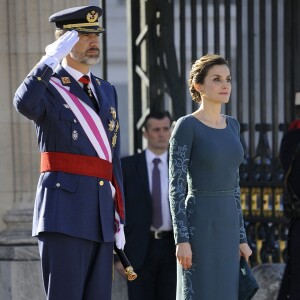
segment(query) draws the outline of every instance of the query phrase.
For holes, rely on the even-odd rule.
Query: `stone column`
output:
[[[1,44],[6,46],[4,54],[5,72],[6,76],[0,82],[5,86],[0,89],[5,95],[4,107],[5,111],[0,110],[0,114],[5,114],[6,120],[4,125],[5,129],[3,135],[5,142],[6,148],[1,151],[1,160],[7,166],[1,169],[1,178],[5,178],[5,182],[1,181],[0,192],[1,199],[4,195],[3,201],[7,203],[5,207],[12,210],[1,211],[4,216],[2,219],[6,226],[0,237],[0,244],[16,244],[19,239],[21,243],[32,244],[36,243],[30,235],[32,210],[37,179],[38,177],[38,167],[39,157],[35,134],[35,130],[31,122],[16,112],[12,104],[12,101],[15,91],[26,75],[34,66],[41,56],[48,41],[49,43],[53,35],[53,28],[49,25],[47,16],[52,12],[52,7],[48,2],[35,0],[25,1],[16,1],[6,1],[6,9],[0,10],[1,20],[7,27],[1,26],[1,38],[6,42]],[[3,130],[3,125],[0,129]]]

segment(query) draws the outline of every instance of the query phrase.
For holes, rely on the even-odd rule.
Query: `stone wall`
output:
[[[0,198],[1,202],[0,215],[0,230],[5,229],[5,216],[8,211],[12,209],[32,209],[39,169],[39,157],[34,127],[31,122],[16,112],[12,104],[12,99],[17,88],[29,72],[39,60],[44,53],[45,46],[53,41],[54,35],[54,26],[48,22],[49,16],[54,12],[70,6],[83,5],[85,1],[77,1],[71,0],[65,1],[55,0],[49,1],[29,0],[25,1],[11,0],[1,1],[0,20],[0,36],[1,40],[0,51],[2,59],[1,66],[1,78],[0,82],[1,94],[0,127],[0,134],[1,138],[0,147]]]

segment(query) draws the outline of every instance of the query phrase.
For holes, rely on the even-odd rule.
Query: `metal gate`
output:
[[[233,80],[231,101],[226,106],[224,113],[235,116],[241,124],[241,137],[245,152],[244,160],[240,170],[241,184],[241,200],[245,218],[249,244],[253,250],[252,263],[257,264],[267,262],[284,262],[286,253],[287,222],[283,214],[283,174],[278,156],[281,138],[286,126],[293,118],[292,108],[295,89],[293,66],[286,64],[287,60],[295,57],[290,47],[293,43],[293,32],[291,24],[298,17],[293,10],[299,11],[297,1],[271,0],[177,0],[162,1],[158,0],[127,0],[127,7],[130,32],[130,98],[133,102],[133,121],[136,126],[134,134],[135,150],[142,149],[141,125],[145,116],[149,111],[164,109],[170,110],[175,120],[194,109],[190,97],[187,93],[187,77],[192,62],[206,53],[219,53],[230,62]]]

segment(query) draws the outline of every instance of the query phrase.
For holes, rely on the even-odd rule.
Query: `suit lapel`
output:
[[[149,183],[148,172],[146,158],[145,151],[144,151],[138,156],[137,163],[137,170],[138,174],[137,175],[141,180],[142,186],[144,187],[145,191],[145,193],[150,204],[151,202],[151,197]]]

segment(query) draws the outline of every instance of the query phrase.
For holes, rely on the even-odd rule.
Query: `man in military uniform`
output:
[[[33,236],[37,236],[41,258],[44,286],[47,298],[56,300],[77,299],[111,299],[112,264],[113,260],[113,246],[115,241],[118,248],[123,249],[125,241],[123,230],[124,218],[124,204],[122,176],[120,164],[120,140],[116,90],[111,84],[93,75],[90,71],[91,66],[99,62],[100,53],[99,34],[105,30],[99,24],[99,18],[102,14],[102,9],[96,6],[83,6],[64,10],[50,16],[49,21],[56,24],[56,41],[46,47],[46,53],[20,86],[15,94],[14,105],[19,112],[34,122],[41,156],[41,174],[38,182],[33,219]]]

